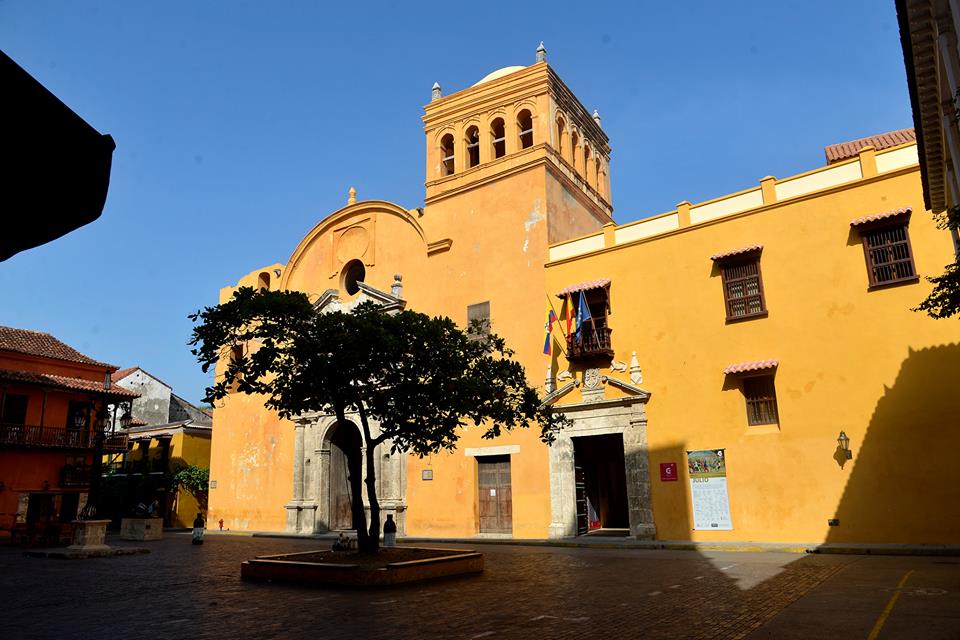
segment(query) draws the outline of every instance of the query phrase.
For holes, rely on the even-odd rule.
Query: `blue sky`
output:
[[[822,165],[824,145],[912,125],[893,1],[546,3],[439,3],[201,2],[51,2],[0,0],[0,47],[93,126],[116,139],[110,191],[102,218],[68,236],[0,263],[0,324],[49,332],[91,356],[123,366],[138,364],[174,386],[175,392],[198,402],[208,381],[186,347],[192,326],[186,314],[217,302],[218,290],[259,266],[286,261],[299,240],[318,221],[344,204],[348,187],[355,185],[361,198],[386,199],[412,208],[423,203],[424,141],[420,118],[434,80],[448,93],[467,87],[498,67],[532,63],[538,41],[545,41],[550,63],[589,110],[598,109],[612,144],[611,180],[616,221],[624,222],[667,211],[682,199],[695,202],[753,186],[764,175],[785,176]]]

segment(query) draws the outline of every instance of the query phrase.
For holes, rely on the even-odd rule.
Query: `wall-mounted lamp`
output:
[[[45,491],[49,490],[49,485],[50,487],[49,481],[45,480],[42,483],[42,489]]]
[[[5,488],[5,484],[1,479],[0,482],[0,492],[4,491],[6,487]]]
[[[839,435],[837,441],[840,447],[841,451],[843,451],[847,460],[852,459],[853,455],[849,447],[850,439],[842,429]]]

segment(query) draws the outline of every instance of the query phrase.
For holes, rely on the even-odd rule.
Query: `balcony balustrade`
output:
[[[0,446],[30,447],[93,450],[95,446],[95,433],[86,430],[70,429],[63,427],[58,427],[12,424],[0,424]],[[108,433],[104,435],[103,452],[121,452],[127,449],[128,435]]]
[[[611,329],[604,326],[597,326],[595,332],[590,324],[586,323],[579,337],[572,335],[568,336],[567,343],[567,361],[579,361],[601,357],[613,357],[614,353],[611,343]]]

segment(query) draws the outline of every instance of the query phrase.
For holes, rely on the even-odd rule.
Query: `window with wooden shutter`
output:
[[[748,422],[750,426],[777,424],[778,418],[776,396],[773,375],[746,377],[742,379],[742,387],[746,402]]]
[[[737,320],[766,315],[766,309],[760,270],[760,259],[759,254],[746,259],[726,260],[720,263],[722,277],[727,320]]]
[[[913,261],[906,221],[899,224],[860,231],[867,265],[870,287],[880,286],[904,282],[912,282],[918,279]]]

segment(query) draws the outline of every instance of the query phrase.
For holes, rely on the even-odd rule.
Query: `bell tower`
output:
[[[554,243],[592,232],[612,220],[609,171],[611,149],[597,112],[589,113],[546,61],[546,50],[541,42],[533,65],[507,67],[494,71],[466,89],[444,96],[439,84],[434,84],[423,118],[426,142],[426,209],[429,215],[448,207],[441,203],[457,200],[456,208],[469,207],[478,215],[490,215],[487,203],[497,202],[501,212],[506,200],[529,201],[531,196],[538,196],[549,230],[547,242]]]

